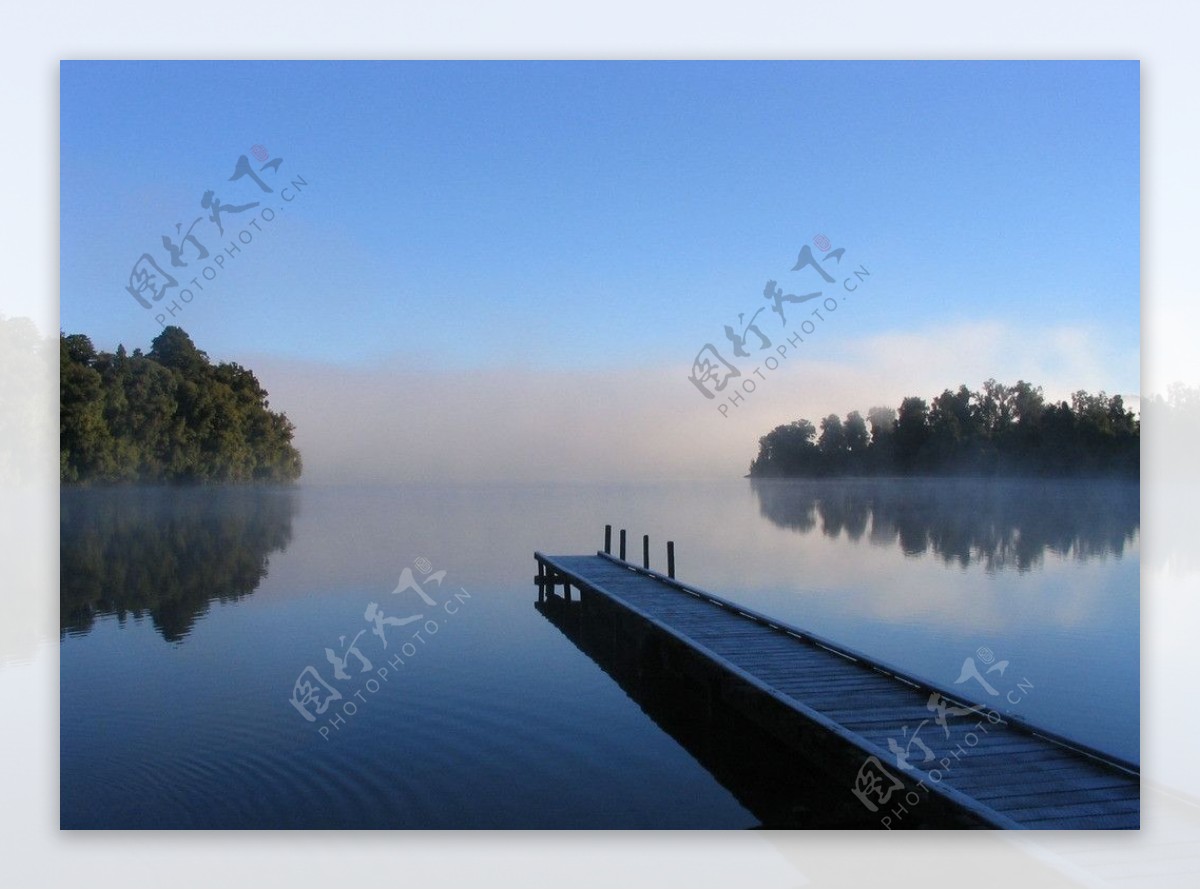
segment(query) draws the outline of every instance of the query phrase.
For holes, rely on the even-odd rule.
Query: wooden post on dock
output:
[[[643,535],[643,567],[648,570],[650,566],[649,547],[649,535]]]
[[[619,536],[619,557],[623,562],[626,558],[626,530],[621,528]]]
[[[612,526],[609,524],[605,524],[605,536],[604,553],[611,555],[612,535]]]
[[[675,579],[675,564],[674,541],[667,541],[667,558],[668,578]]]

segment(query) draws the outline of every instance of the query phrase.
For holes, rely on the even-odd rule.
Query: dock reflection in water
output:
[[[849,795],[844,777],[828,773],[822,765],[805,759],[712,692],[702,671],[692,671],[685,653],[672,651],[669,639],[643,634],[635,637],[609,602],[578,589],[571,600],[545,591],[535,603],[535,609],[592,660],[661,728],[687,751],[767,829],[812,828],[879,828],[881,824]],[[936,825],[913,819],[905,828],[937,828],[971,827],[940,810]]]

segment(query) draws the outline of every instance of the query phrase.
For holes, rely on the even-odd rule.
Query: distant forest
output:
[[[301,455],[291,443],[294,427],[283,413],[270,412],[266,393],[252,372],[235,363],[213,364],[180,327],[168,326],[152,341],[151,352],[127,354],[122,344],[115,353],[98,352],[85,334],[60,335],[60,480],[65,483],[108,482],[287,482],[297,479],[302,471]]]
[[[1076,391],[1069,402],[1046,403],[1041,389],[1021,380],[1009,387],[990,379],[974,392],[962,385],[955,391],[947,389],[929,402],[913,395],[903,400],[899,409],[873,407],[865,418],[856,410],[842,418],[833,413],[820,421],[819,428],[805,418],[776,428],[760,439],[758,456],[750,464],[751,477],[794,476],[947,475],[1012,476],[1139,475],[1140,421],[1120,397]]]

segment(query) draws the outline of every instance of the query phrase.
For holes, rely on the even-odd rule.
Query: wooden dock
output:
[[[643,538],[643,565],[626,562],[624,531],[619,556],[611,555],[611,532],[607,532],[605,550],[592,555],[553,556],[535,552],[539,601],[576,602],[581,621],[591,614],[605,614],[607,633],[617,634],[642,673],[676,675],[700,691],[701,708],[733,710],[795,754],[797,761],[844,790],[844,798],[866,822],[882,828],[973,827],[1045,829],[1137,829],[1140,816],[1140,781],[1138,767],[998,712],[1000,698],[973,700],[966,689],[944,690],[864,655],[675,579],[673,546],[667,575],[649,569],[649,541]]]

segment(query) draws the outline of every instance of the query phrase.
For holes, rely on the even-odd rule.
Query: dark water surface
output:
[[[1027,682],[1022,699],[1001,709],[1121,757],[1138,760],[1139,497],[1137,484],[892,480],[727,482],[626,486],[573,485],[66,491],[62,497],[61,819],[62,827],[217,828],[456,828],[753,827],[757,778],[726,768],[651,702],[632,700],[611,667],[584,653],[536,603],[533,552],[590,553],[600,546],[605,521],[651,537],[656,567],[668,537],[676,541],[679,577],[947,686],[958,680],[965,660],[985,648]],[[822,802],[799,802],[819,825]]]

